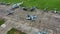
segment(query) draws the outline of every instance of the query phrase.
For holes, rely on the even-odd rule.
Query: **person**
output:
[[[34,11],[35,9],[34,5],[30,10],[30,11]]]

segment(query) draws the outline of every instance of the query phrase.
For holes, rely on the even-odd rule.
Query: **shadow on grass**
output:
[[[4,19],[0,19],[0,25],[1,25],[6,21]]]
[[[8,32],[7,34],[25,34],[27,33],[23,32],[17,30],[13,28],[9,31]]]

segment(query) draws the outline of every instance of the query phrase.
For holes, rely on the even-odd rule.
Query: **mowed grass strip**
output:
[[[9,34],[26,34],[26,33],[19,31],[13,28],[11,30],[6,33]]]
[[[58,11],[60,11],[60,0],[0,0],[0,1],[4,2],[8,2],[12,4],[14,3],[21,2],[23,1],[23,3],[24,1],[23,6],[29,7],[29,8],[33,6],[35,6],[40,9],[44,9],[44,8],[48,7],[49,10],[54,10],[52,9],[57,8]]]
[[[0,25],[1,25],[6,21],[4,19],[0,19]]]

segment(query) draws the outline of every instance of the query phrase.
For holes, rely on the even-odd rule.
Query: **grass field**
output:
[[[2,19],[0,19],[0,25],[2,25],[5,21]]]
[[[8,32],[7,34],[26,34],[26,33],[19,31],[13,28],[9,31]]]
[[[5,2],[10,2],[11,4],[23,1],[24,2],[23,6],[25,6],[30,7],[35,6],[40,9],[44,9],[44,8],[48,7],[49,10],[53,10],[54,8],[58,8],[56,9],[60,11],[60,0],[0,0],[0,1]]]

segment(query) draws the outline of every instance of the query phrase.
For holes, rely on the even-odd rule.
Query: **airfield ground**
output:
[[[43,12],[43,10],[39,10],[39,9],[43,9],[45,8],[48,7],[48,10],[53,10],[55,8],[60,11],[60,5],[59,5],[60,4],[60,0],[0,0],[0,2],[6,2],[6,3],[10,3],[11,5],[18,2],[22,2],[23,1],[24,2],[22,6],[26,6],[28,8],[32,7],[32,6],[34,6],[38,8],[40,8],[35,10],[34,12],[24,11],[21,9],[21,7],[15,10],[14,10],[15,13],[14,13],[14,15],[8,15],[7,17],[6,14],[8,14],[5,12],[11,8],[10,6],[0,5],[0,17],[1,17],[3,18],[6,17],[6,19],[8,19],[11,18],[11,21],[9,21],[7,20],[8,22],[5,23],[7,25],[6,28],[2,28],[0,27],[0,34],[6,34],[7,31],[13,28],[16,28],[17,29],[25,32],[27,32],[27,31],[32,31],[33,32],[32,30],[34,30],[33,27],[39,29],[40,32],[42,30],[42,28],[46,28],[47,29],[47,31],[49,34],[60,34],[60,15],[58,14],[51,13],[51,11],[49,11],[47,14],[46,12]],[[36,15],[37,16],[36,21],[33,22],[25,19],[27,14],[30,14],[30,15]],[[27,24],[27,26],[31,26],[31,30],[27,30],[27,29],[30,29],[28,27],[26,28],[26,26],[24,26],[24,24]],[[2,24],[2,22],[4,22],[4,20],[0,20],[0,24]],[[14,19],[16,19],[17,21],[15,22],[15,20]],[[21,26],[21,22],[23,25]],[[12,23],[12,20],[14,23]],[[25,30],[23,29],[26,28]],[[24,27],[24,28],[21,27]],[[8,17],[10,17],[8,18]],[[5,32],[3,33],[3,32]],[[15,34],[17,34],[15,33]],[[16,27],[17,27],[17,28]],[[26,31],[27,30],[27,31]],[[6,31],[6,32],[5,31]],[[18,32],[19,33],[19,32]],[[30,33],[31,34],[31,33]]]
[[[7,21],[3,24],[6,24],[6,28],[1,28],[0,26],[0,34],[4,34],[8,33],[6,32],[8,31],[12,28],[16,28],[17,29],[31,34],[31,31],[34,32],[41,31],[43,29],[41,28],[46,28],[48,33],[51,34],[60,34],[60,15],[59,14],[51,13],[50,10],[47,14],[47,12],[43,12],[43,10],[36,9],[36,10],[32,12],[28,11],[21,10],[23,9],[21,7],[15,10],[14,9],[14,14],[12,15],[7,15],[7,12],[5,12],[11,8],[12,7],[4,5],[0,5],[0,17],[7,19]],[[37,16],[36,21],[33,21],[32,23],[32,21],[24,19],[27,17],[25,16],[29,14],[32,15],[36,15]],[[35,31],[36,27],[38,29]],[[3,32],[4,32],[5,33],[3,33]]]

